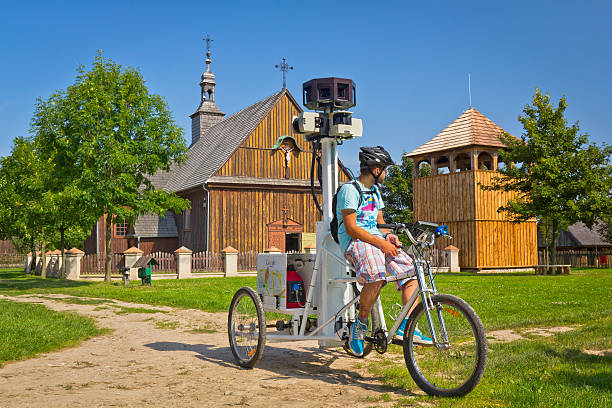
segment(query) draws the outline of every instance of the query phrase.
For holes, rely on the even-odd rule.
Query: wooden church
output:
[[[194,251],[218,251],[230,245],[239,251],[259,251],[274,246],[282,251],[301,250],[307,244],[315,242],[315,222],[321,219],[311,195],[310,176],[312,149],[310,143],[292,129],[292,117],[303,111],[289,91],[285,88],[228,117],[217,106],[215,100],[215,76],[211,71],[210,51],[207,51],[206,71],[201,76],[201,101],[196,111],[190,116],[192,121],[192,142],[187,153],[187,160],[180,166],[174,166],[170,172],[160,172],[149,179],[155,187],[173,192],[190,201],[192,209],[177,215],[169,211],[164,218],[151,215],[140,217],[133,226],[117,225],[123,231],[123,235],[114,235],[113,252],[121,252],[131,246],[137,246],[147,253],[160,250],[172,251],[183,245]],[[101,241],[97,248],[103,248],[104,225],[100,225],[99,234],[94,233],[86,243],[86,252],[94,252],[96,234]],[[339,177],[341,183],[349,180],[349,175],[342,171]],[[320,187],[315,174],[315,189],[321,202]]]
[[[483,190],[481,185],[489,185],[497,174],[498,166],[505,165],[499,162],[499,150],[505,146],[499,138],[503,130],[477,110],[470,108],[432,139],[406,155],[414,160],[413,180],[414,218],[448,225],[452,240],[440,240],[443,246],[452,245],[459,248],[459,262],[461,269],[490,270],[527,269],[537,264],[537,231],[536,220],[517,223],[510,221],[507,215],[496,210],[516,195],[512,192],[490,191]],[[419,177],[419,168],[424,162],[431,166],[431,176]]]

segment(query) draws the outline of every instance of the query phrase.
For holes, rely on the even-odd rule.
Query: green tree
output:
[[[82,188],[82,181],[80,175],[74,171],[74,166],[68,162],[75,157],[67,150],[71,147],[67,144],[69,127],[67,121],[70,117],[65,93],[57,92],[46,99],[38,98],[32,122],[33,142],[38,158],[47,164],[46,171],[46,180],[44,196],[46,205],[50,215],[48,221],[52,234],[48,239],[57,247],[61,248],[62,256],[62,268],[61,277],[66,277],[66,264],[65,251],[68,243],[73,245],[78,242],[82,243],[91,232],[92,225],[96,222],[98,215],[97,207],[92,204],[93,200],[89,189]],[[65,239],[70,236],[69,242]]]
[[[49,167],[47,162],[41,161],[37,155],[32,141],[23,137],[19,137],[14,140],[13,148],[10,155],[2,158],[0,162],[0,183],[2,187],[0,194],[0,200],[3,204],[0,213],[0,227],[3,237],[10,237],[18,245],[20,250],[25,250],[21,245],[29,242],[31,251],[35,254],[35,243],[39,244],[41,249],[43,266],[41,276],[46,277],[46,263],[45,255],[48,236],[51,231],[49,227],[50,211],[45,193],[48,182]],[[36,260],[33,255],[33,265]]]
[[[402,154],[402,160],[400,164],[393,166],[387,167],[387,173],[381,193],[385,206],[385,217],[389,220],[396,222],[411,223],[413,220],[413,181],[412,176],[413,160]]]
[[[597,227],[598,231],[601,235],[605,241],[612,244],[612,214],[606,214],[601,217],[601,221]]]
[[[112,253],[112,235],[115,218],[132,223],[140,215],[147,213],[164,214],[170,209],[180,212],[188,207],[188,201],[162,190],[155,189],[149,180],[149,176],[159,171],[168,171],[172,163],[182,163],[187,146],[182,136],[182,131],[175,123],[164,99],[157,95],[150,94],[140,73],[132,68],[125,68],[98,53],[90,70],[79,66],[76,82],[59,95],[54,105],[46,104],[44,109],[53,109],[52,113],[34,116],[33,127],[43,143],[52,144],[57,151],[53,156],[54,163],[61,169],[62,176],[73,180],[74,187],[82,191],[88,206],[96,216],[107,215],[105,280],[110,281]]]
[[[582,221],[590,228],[602,214],[610,214],[612,186],[611,182],[612,168],[610,164],[611,147],[604,145],[600,146],[588,143],[588,135],[579,133],[578,122],[568,127],[564,115],[567,105],[565,97],[561,98],[556,108],[552,106],[549,95],[542,94],[538,88],[532,100],[533,105],[527,105],[518,119],[525,128],[520,141],[506,133],[499,137],[508,147],[501,152],[501,159],[507,163],[516,163],[499,171],[503,176],[495,179],[493,185],[485,188],[493,190],[516,191],[518,196],[497,210],[506,211],[512,220],[523,221],[537,217],[550,228],[549,240],[551,263],[556,263],[556,247],[559,231],[578,221]]]

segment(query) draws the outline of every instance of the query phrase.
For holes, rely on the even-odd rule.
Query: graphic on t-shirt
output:
[[[357,221],[359,226],[363,228],[376,228],[376,225],[378,213],[378,202],[375,200],[374,195],[364,195],[363,204],[359,211],[361,211],[359,219]]]

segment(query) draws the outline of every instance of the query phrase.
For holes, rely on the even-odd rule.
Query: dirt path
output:
[[[111,333],[84,342],[76,347],[44,354],[32,359],[6,364],[0,371],[0,406],[5,407],[194,407],[198,406],[303,407],[354,407],[383,406],[374,401],[384,392],[389,392],[375,376],[354,367],[361,361],[346,355],[342,350],[319,350],[316,342],[269,343],[257,368],[250,370],[237,368],[229,348],[226,330],[226,314],[140,305],[117,301],[95,305],[66,303],[66,295],[26,295],[10,297],[0,295],[0,299],[42,304],[55,311],[73,311],[94,318],[99,326],[112,329]],[[159,313],[133,313],[128,308],[158,309]],[[388,405],[409,395],[391,392],[392,400]]]

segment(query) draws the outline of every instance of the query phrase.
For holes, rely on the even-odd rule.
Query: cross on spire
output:
[[[210,43],[214,41],[210,36],[210,35],[207,34],[205,38],[202,39],[206,42],[207,53],[208,52],[210,52]]]
[[[293,66],[291,66],[286,62],[286,58],[283,57],[281,62],[280,63],[275,65],[275,68],[278,68],[283,74],[283,89],[287,88],[286,87],[286,74],[288,70],[293,70]]]

